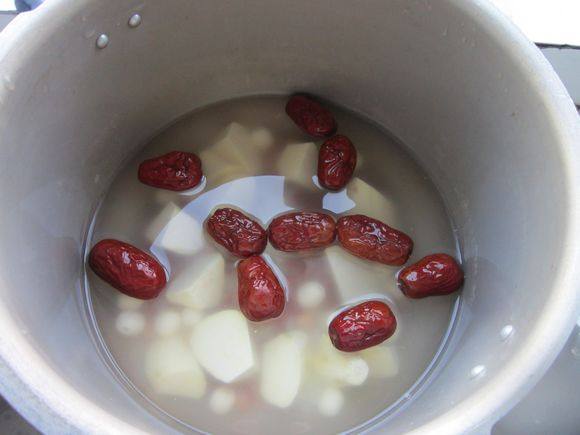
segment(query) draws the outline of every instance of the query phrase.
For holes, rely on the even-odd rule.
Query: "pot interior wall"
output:
[[[565,228],[566,176],[552,118],[547,118],[538,85],[524,76],[524,70],[489,23],[475,21],[465,2],[447,0],[434,2],[393,0],[291,2],[258,0],[230,1],[76,0],[64,8],[45,12],[52,19],[25,42],[20,55],[9,58],[2,88],[0,183],[0,268],[2,305],[17,329],[26,329],[26,341],[52,370],[46,382],[64,382],[103,411],[144,430],[157,431],[161,426],[126,395],[98,357],[85,324],[79,295],[82,243],[90,214],[124,160],[145,143],[155,132],[189,110],[220,100],[244,95],[309,91],[367,116],[397,135],[432,176],[447,203],[458,232],[467,275],[460,321],[442,367],[422,394],[387,423],[393,431],[411,429],[447,413],[498,379],[506,365],[525,347],[544,308],[549,302],[566,233],[545,236],[537,228]],[[129,16],[137,11],[144,17],[141,26],[133,29],[126,25]],[[94,46],[99,33],[108,33],[111,44],[101,51]],[[515,332],[509,340],[501,341],[500,330],[510,324]],[[472,367],[485,365],[485,375],[470,379]]]

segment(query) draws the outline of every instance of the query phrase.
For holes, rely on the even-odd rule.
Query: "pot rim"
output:
[[[476,21],[492,35],[505,52],[530,72],[531,84],[541,96],[548,119],[559,142],[568,195],[567,226],[559,230],[566,235],[561,264],[554,277],[553,290],[545,309],[528,338],[527,343],[491,381],[452,409],[414,430],[412,434],[444,433],[489,432],[493,424],[524,396],[545,373],[563,346],[575,322],[579,306],[580,268],[574,266],[580,263],[580,122],[574,105],[563,85],[551,66],[535,45],[526,38],[515,25],[487,0],[444,0]],[[0,327],[4,332],[0,338],[0,392],[34,426],[50,433],[114,433],[135,434],[143,432],[108,413],[73,389],[52,370],[23,335],[6,308],[0,305]],[[0,71],[8,76],[17,71],[33,51],[25,46],[35,47],[46,39],[74,14],[83,9],[91,0],[51,0],[34,11],[20,14],[0,34]],[[538,359],[537,348],[542,348],[545,358]]]

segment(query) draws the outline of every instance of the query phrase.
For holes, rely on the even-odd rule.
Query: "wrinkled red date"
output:
[[[319,151],[318,166],[318,179],[320,184],[324,187],[330,190],[338,190],[343,188],[350,180],[356,167],[357,157],[357,153],[355,148],[351,141],[344,135],[336,135],[326,140],[322,145]]]
[[[408,260],[413,248],[413,241],[409,236],[402,232],[390,227],[384,223],[375,219],[362,215],[343,216],[338,220],[337,225],[338,240],[343,247],[351,253],[359,257],[389,265],[402,265]]]
[[[386,340],[394,334],[397,324],[396,319],[389,306],[382,302],[378,301],[367,301],[353,307],[337,315],[332,321],[329,326],[329,336],[334,346],[341,351],[350,352],[359,351],[379,344]]]
[[[414,264],[403,269],[399,274],[398,278],[399,286],[402,291],[407,297],[416,299],[431,296],[446,295],[455,292],[462,286],[464,279],[464,275],[461,268],[454,258],[446,254],[435,254],[424,257]]]
[[[91,268],[97,275],[116,289],[129,296],[140,299],[152,299],[157,297],[166,284],[166,274],[163,268],[154,257],[129,244],[114,239],[105,239],[97,243],[92,249],[89,255],[89,264]]]
[[[243,258],[262,253],[266,247],[267,241],[267,234],[260,224],[251,219],[239,211],[229,208],[223,208],[217,210],[208,220],[206,226],[208,232],[215,241],[224,247],[233,254]]]
[[[150,159],[144,161],[140,164],[138,172],[138,177],[141,182],[148,185],[159,188],[176,191],[183,191],[195,187],[200,183],[202,176],[202,167],[199,157],[191,153],[179,151],[173,151],[166,154]]]
[[[249,320],[256,321],[261,321],[280,316],[284,309],[285,305],[285,296],[284,291],[278,279],[268,264],[259,256],[253,256],[239,262],[237,267],[238,281],[238,299],[240,308],[242,312]]]
[[[335,133],[337,127],[336,122],[331,112],[325,108],[318,102],[304,95],[294,95],[288,101],[286,107],[286,112],[298,127],[311,136],[320,137],[327,137]]]
[[[336,225],[333,218],[327,214],[314,212],[291,212],[275,218],[269,225],[269,238],[271,243],[276,249],[289,252],[307,250],[319,248],[326,246],[332,243],[336,236]]]

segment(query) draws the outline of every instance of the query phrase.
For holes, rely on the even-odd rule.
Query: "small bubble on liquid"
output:
[[[473,379],[481,376],[485,373],[486,369],[484,365],[477,365],[471,369],[469,376]]]
[[[442,35],[445,37],[448,35],[448,28],[445,28],[443,31]]]
[[[102,35],[99,35],[96,41],[96,44],[97,48],[102,49],[103,49],[108,46],[109,42],[109,38],[108,35],[104,34],[100,34]]]
[[[133,14],[129,19],[128,23],[129,27],[133,28],[137,27],[141,24],[142,20],[141,16],[138,14]]]
[[[513,333],[514,329],[512,325],[506,325],[501,329],[500,334],[500,336],[503,341],[507,340]]]

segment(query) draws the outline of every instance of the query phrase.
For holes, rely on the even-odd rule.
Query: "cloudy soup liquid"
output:
[[[367,121],[332,106],[341,134],[348,135],[358,150],[358,163],[353,177],[345,189],[333,193],[319,187],[316,177],[317,152],[322,140],[313,140],[301,132],[285,114],[285,97],[253,97],[220,103],[191,113],[155,137],[117,176],[97,213],[88,246],[104,238],[120,239],[154,255],[168,271],[168,285],[155,300],[140,301],[124,296],[87,269],[89,307],[104,345],[117,368],[137,391],[173,419],[173,424],[185,431],[189,428],[220,434],[327,434],[350,430],[376,417],[407,394],[432,362],[447,333],[457,301],[455,295],[414,300],[406,298],[396,286],[397,268],[357,258],[335,245],[309,253],[283,253],[268,246],[263,256],[272,265],[285,289],[287,302],[282,316],[262,322],[248,322],[238,310],[236,259],[216,244],[204,231],[204,221],[219,206],[238,208],[256,219],[266,228],[274,216],[294,210],[322,211],[337,217],[349,214],[364,214],[383,221],[411,236],[415,245],[409,264],[430,253],[443,252],[459,257],[456,241],[442,200],[431,181],[411,157],[391,136]],[[367,299],[385,300],[396,315],[398,325],[394,336],[372,349],[344,354],[332,348],[327,331],[330,319],[340,310]],[[137,180],[139,162],[173,150],[190,151],[201,157],[205,179],[195,190],[175,192],[148,187]]]

